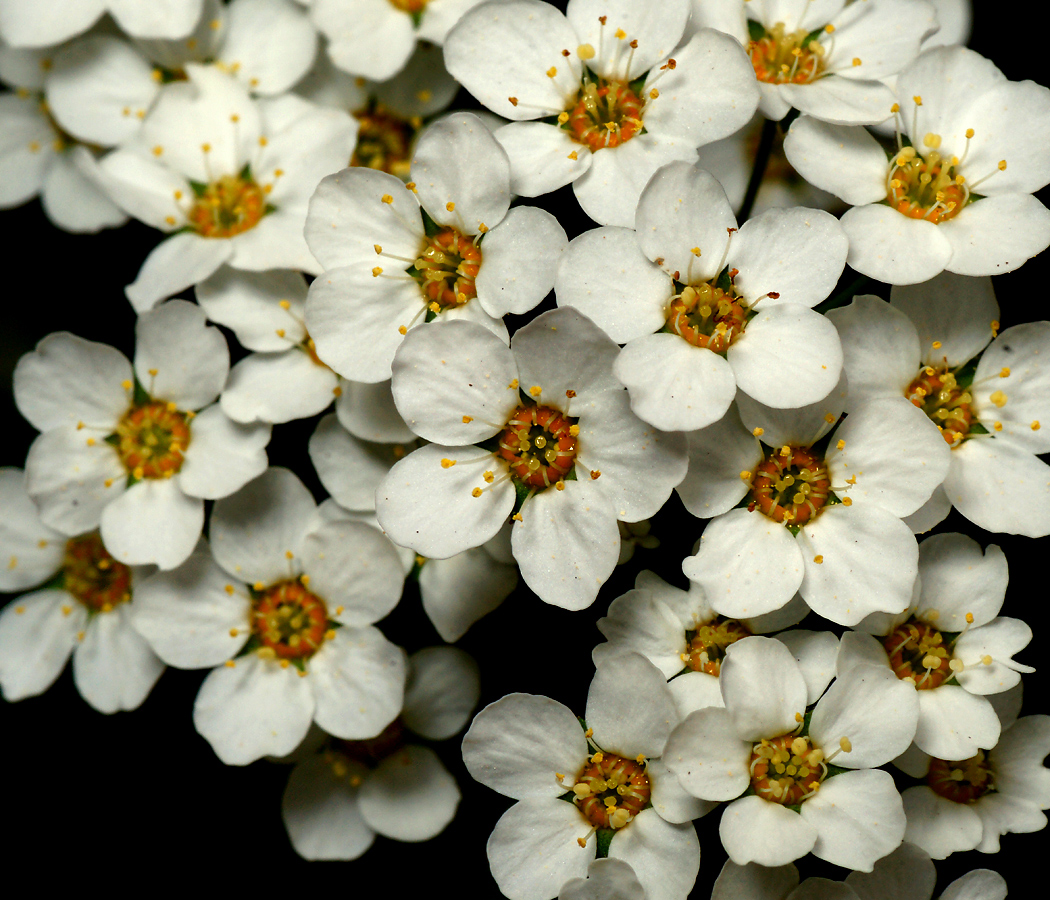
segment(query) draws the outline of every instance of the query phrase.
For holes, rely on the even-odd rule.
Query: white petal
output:
[[[901,520],[917,535],[928,532],[945,519],[951,511],[951,505],[942,485],[935,489],[929,500],[915,512]]]
[[[811,446],[831,430],[845,409],[848,391],[845,373],[842,373],[834,390],[820,401],[796,408],[772,408],[759,403],[743,392],[737,394],[737,405],[745,428],[762,437],[763,443],[770,447],[780,447],[786,444],[804,447]]]
[[[905,313],[873,295],[856,296],[849,305],[828,311],[828,317],[839,331],[851,403],[863,402],[877,397],[900,396],[916,376],[922,361],[919,338],[916,327]],[[893,287],[894,291],[925,292],[926,284],[916,287]]]
[[[47,171],[41,193],[41,203],[48,218],[61,229],[76,233],[95,233],[105,228],[118,227],[126,223],[128,216],[108,198],[96,179],[85,173],[85,168],[92,169],[97,165],[87,148],[78,145],[65,154],[56,157]]]
[[[619,554],[620,540],[613,503],[602,489],[589,479],[565,481],[565,490],[545,490],[535,495],[521,510],[522,519],[512,530],[512,546],[523,580],[545,602],[568,609],[583,609],[593,602],[601,586],[613,571]]]
[[[595,48],[602,47],[604,52],[590,60],[589,67],[597,74],[606,79],[629,82],[671,54],[681,39],[689,13],[689,3],[685,0],[671,0],[652,10],[644,10],[630,3],[619,3],[606,0],[577,0],[567,12],[567,17],[581,43],[589,43]],[[636,52],[630,53],[623,45],[633,41],[637,42]],[[626,34],[624,38],[609,36],[618,29]]]
[[[314,710],[314,701],[308,679],[299,677],[299,670],[293,666],[283,668],[275,661],[262,659],[254,653],[239,657],[233,666],[222,666],[213,670],[204,681],[195,701],[193,714],[194,724],[200,734],[205,737],[221,760],[228,765],[245,765],[264,756],[283,756],[295,749],[307,733]]]
[[[853,206],[875,203],[886,198],[887,162],[885,152],[873,137],[862,128],[828,124],[807,116],[800,116],[791,126],[784,142],[784,150],[789,162],[805,179],[821,189],[831,192]]]
[[[943,859],[955,852],[975,849],[980,844],[982,835],[982,822],[976,812],[968,806],[937,795],[926,785],[911,787],[902,793],[902,798],[907,819],[905,839],[908,843],[919,847],[934,859]]]
[[[664,820],[655,809],[644,810],[626,827],[615,834],[609,848],[610,858],[620,859],[630,864],[644,888],[647,900],[679,900],[691,890],[695,882],[700,863],[700,847],[696,832],[691,823],[673,824]]]
[[[980,627],[991,621],[1002,607],[1009,578],[1008,566],[1003,550],[993,544],[984,549],[972,538],[959,534],[936,534],[922,541],[919,551],[919,571],[922,587],[919,610],[936,609],[938,629],[954,633],[967,630],[966,614],[973,615],[972,627]]]
[[[573,879],[565,883],[558,895],[558,900],[645,900],[646,896],[644,889],[638,881],[633,870],[629,864],[613,857],[593,860],[589,865],[586,879]]]
[[[878,80],[864,81],[838,76],[832,73],[812,84],[801,85],[789,83],[778,86],[780,95],[785,101],[805,115],[827,122],[848,126],[871,124],[883,121],[891,114],[891,109],[894,104],[894,95],[891,89]]]
[[[342,392],[336,400],[335,411],[340,423],[353,435],[361,440],[383,443],[406,443],[415,439],[415,435],[404,422],[394,404],[389,381],[370,384],[341,380],[340,385]]]
[[[525,313],[537,306],[553,288],[559,261],[567,245],[567,238],[561,225],[549,212],[530,206],[519,206],[511,210],[499,225],[486,234],[482,247],[483,260],[476,281],[479,303],[493,316]]]
[[[351,14],[340,0],[319,0],[311,7],[311,20],[328,39],[328,53],[339,68],[356,75],[382,81],[394,76],[405,66],[417,42],[411,15],[381,0],[358,0]]]
[[[0,591],[15,592],[44,583],[61,568],[65,550],[65,536],[42,523],[35,505],[26,492],[24,471],[3,466],[0,470],[0,507],[5,511],[0,523],[0,552],[8,559],[0,569]]]
[[[953,257],[953,247],[942,227],[925,220],[912,219],[885,205],[874,204],[866,206],[857,206],[847,211],[840,221],[851,243],[847,262],[856,270],[869,277],[895,284],[909,284],[926,281],[945,269]]]
[[[793,731],[797,725],[796,715],[805,711],[808,697],[808,689],[800,667],[785,644],[774,639],[761,637],[750,637],[732,644],[727,650],[720,674],[722,695],[738,736],[747,742],[779,736]]]
[[[0,613],[0,685],[5,701],[13,702],[42,693],[58,678],[76,645],[78,633],[85,629],[88,619],[87,609],[62,590],[43,590],[25,595],[6,605]]]
[[[282,799],[282,815],[291,843],[298,854],[308,860],[336,859],[341,860],[357,859],[373,844],[375,834],[364,821],[357,803],[358,788],[352,785],[349,777],[339,778],[322,754],[298,764],[292,771]],[[355,776],[363,781],[368,770],[352,761],[349,765]]]
[[[110,612],[97,614],[88,622],[83,639],[76,648],[73,659],[73,675],[78,691],[96,709],[104,713],[135,709],[140,706],[165,668],[164,664],[152,651],[147,643],[132,626],[130,606],[122,603]]]
[[[906,842],[895,851],[877,862],[870,873],[852,872],[847,877],[845,883],[855,891],[861,900],[884,900],[889,897],[908,895],[914,896],[918,900],[931,900],[936,883],[936,869],[925,852]]]
[[[180,38],[188,34],[201,15],[204,0],[158,0],[145,7],[134,0],[107,0],[106,5],[120,27],[129,34],[138,37]]]
[[[610,643],[620,648],[640,653],[661,670],[666,679],[682,671],[683,665],[680,655],[686,649],[685,632],[679,619],[666,604],[645,590],[632,590],[612,601],[606,616],[598,620],[597,626]]]
[[[718,805],[714,802],[702,800],[691,795],[682,786],[677,776],[670,772],[662,759],[655,758],[647,761],[646,772],[650,779],[651,799],[654,808],[661,818],[670,823],[688,823],[709,813]]]
[[[125,293],[134,310],[140,313],[152,309],[163,300],[190,287],[212,275],[231,256],[233,249],[229,240],[218,238],[205,238],[191,232],[181,232],[166,239],[151,251],[142,265],[134,282],[125,287]]]
[[[189,496],[215,499],[228,496],[265,471],[267,463],[266,447],[270,440],[271,426],[263,423],[243,424],[232,421],[217,403],[205,409],[192,420],[190,442],[184,453],[183,465],[176,478],[179,488]]]
[[[495,136],[508,155],[511,167],[511,189],[513,193],[528,197],[536,197],[548,193],[575,181],[583,176],[593,163],[593,155],[589,149],[573,140],[569,133],[563,129],[544,122],[512,122],[496,130]]]
[[[557,781],[556,773],[561,772],[566,777],[575,777],[589,752],[583,729],[574,714],[560,703],[544,696],[512,692],[489,705],[476,715],[463,740],[462,748],[464,764],[473,778],[493,790],[515,799],[542,797],[553,799],[565,792],[566,787]]]
[[[300,273],[280,270],[261,272],[244,272],[225,266],[196,286],[195,297],[210,320],[230,328],[244,347],[256,352],[279,352],[305,340],[306,334],[302,321],[307,291],[306,281]],[[283,336],[277,334],[278,330],[284,331]]]
[[[220,56],[221,62],[233,69],[239,79],[257,93],[276,94],[288,90],[307,73],[317,49],[317,33],[303,11],[282,0],[241,0],[229,5],[226,35]]]
[[[104,543],[115,558],[128,564],[155,564],[164,569],[174,568],[187,558],[199,539],[204,521],[203,500],[184,495],[175,478],[167,479],[147,479],[137,482],[106,506],[101,515],[100,528]]]
[[[350,435],[340,424],[333,414],[322,419],[309,442],[310,458],[324,487],[341,506],[349,510],[374,510],[376,489],[398,458],[392,449],[384,445],[366,443]]]
[[[431,740],[443,740],[451,737],[464,728],[479,699],[480,683],[478,666],[471,656],[458,648],[441,646],[424,648],[409,658],[409,673],[402,716],[406,725],[418,734]]]
[[[454,642],[463,636],[473,623],[499,606],[510,594],[519,582],[516,567],[497,562],[482,548],[473,548],[446,559],[428,560],[419,573],[419,587],[424,610],[440,636],[447,642]]]
[[[601,747],[628,758],[642,754],[648,757],[659,757],[677,718],[674,704],[662,673],[640,654],[628,652],[609,656],[599,661],[588,692],[585,720],[594,733],[594,740]]]
[[[987,869],[975,869],[952,882],[941,896],[941,900],[1005,900],[1007,893],[1007,884],[1002,875],[995,871]]]
[[[794,888],[798,885],[799,877],[797,868],[792,864],[776,867],[766,867],[755,863],[739,866],[727,859],[713,886],[711,900],[732,900],[743,897],[752,897],[756,900],[785,900]]]
[[[734,618],[756,616],[778,609],[788,602],[802,583],[804,572],[803,557],[792,534],[782,525],[758,513],[736,508],[714,519],[705,528],[698,553],[683,561],[683,571],[689,579],[701,585],[711,605],[722,614]]]
[[[744,792],[750,783],[749,766],[753,743],[739,738],[729,712],[721,708],[705,708],[691,713],[670,735],[661,761],[690,794],[712,800],[732,800]]]
[[[817,839],[817,830],[797,813],[779,804],[769,802],[757,796],[748,796],[736,800],[723,811],[719,827],[719,835],[730,859],[739,866],[754,862],[764,866],[783,866],[805,855],[812,850]]]
[[[278,424],[315,415],[323,411],[333,402],[338,384],[338,376],[326,366],[317,364],[304,349],[293,347],[285,352],[251,354],[232,367],[221,397],[222,411],[237,422],[249,423],[258,422]]]
[[[104,0],[58,0],[49,7],[46,15],[42,15],[39,8],[6,1],[0,8],[0,25],[5,41],[14,46],[43,46],[57,44],[86,30],[102,15],[105,9]]]
[[[24,99],[14,94],[4,93],[0,98],[0,111],[4,124],[4,134],[0,149],[0,173],[3,177],[0,187],[0,204],[5,208],[18,205],[30,199],[40,191],[48,169],[54,158],[53,142],[56,138],[55,132],[30,97]]]
[[[327,640],[307,664],[308,677],[302,680],[309,682],[316,704],[314,719],[321,728],[334,736],[354,740],[363,739],[377,735],[396,717],[402,706],[406,673],[405,653],[400,648],[387,640],[377,628],[345,626],[337,629],[334,638]]]
[[[789,630],[776,635],[776,639],[785,644],[793,655],[807,684],[807,705],[811,705],[819,699],[836,673],[836,661],[839,650],[839,640],[832,633],[823,631]]]
[[[96,173],[100,187],[123,210],[141,221],[165,232],[171,231],[187,223],[187,210],[181,201],[192,196],[192,188],[184,176],[158,161],[151,153],[148,158],[131,150],[116,149],[98,160]]]
[[[701,518],[710,518],[729,511],[747,494],[747,483],[740,476],[741,471],[752,471],[762,458],[762,451],[758,440],[743,427],[736,407],[732,407],[722,419],[707,428],[688,434],[689,468],[685,478],[676,489],[683,503],[692,514]]]
[[[999,738],[1001,726],[993,708],[985,698],[973,695],[960,686],[942,685],[934,689],[917,691],[920,707],[920,715],[914,740],[917,746],[925,752],[940,759],[956,760],[967,759],[975,754],[979,748],[988,749],[995,746]]]
[[[360,810],[367,824],[384,836],[402,841],[416,842],[430,839],[440,833],[454,817],[461,795],[455,780],[431,749],[410,744],[383,760],[363,783],[358,798]]]
[[[1021,681],[1020,672],[1030,672],[1034,670],[1013,660],[1013,655],[1019,652],[1031,642],[1032,630],[1029,625],[1019,619],[999,616],[982,627],[966,632],[955,644],[954,656],[962,661],[967,668],[957,674],[957,682],[972,693],[984,695],[1001,693],[1014,687]],[[990,658],[990,664],[984,664]]]
[[[874,863],[897,847],[903,838],[906,822],[900,797],[889,774],[880,770],[865,770],[845,773],[825,781],[817,794],[802,805],[801,817],[817,831],[817,839],[812,851],[815,856],[837,865],[861,871],[871,871]]]
[[[950,245],[952,253],[944,268],[962,275],[992,275],[1012,271],[1050,246],[1050,212],[1033,196],[1026,194],[1005,194],[982,199],[963,209],[959,215],[940,226],[944,238]]]

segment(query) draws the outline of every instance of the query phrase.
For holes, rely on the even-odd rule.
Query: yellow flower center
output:
[[[948,761],[937,758],[931,758],[927,781],[931,789],[940,796],[958,803],[972,804],[981,797],[995,790],[994,775],[985,751],[979,750],[976,755],[964,761]]]
[[[723,354],[745,331],[748,309],[732,288],[729,292],[705,282],[684,288],[680,294],[673,297],[667,309],[666,330],[680,336],[691,345]]]
[[[273,585],[253,598],[252,622],[253,630],[265,648],[281,659],[304,659],[313,655],[325,640],[328,629],[328,618],[325,604],[320,598],[308,591],[300,580],[289,580]]]
[[[905,396],[917,407],[923,410],[938,428],[949,445],[956,446],[968,435],[975,419],[972,409],[972,394],[958,385],[957,376],[945,367],[941,370],[925,366],[905,390]]]
[[[825,49],[817,40],[809,38],[812,33],[801,30],[788,32],[783,22],[774,25],[760,38],[750,40],[748,52],[758,80],[766,83],[777,84],[807,84],[816,79],[825,69]]]
[[[168,478],[180,471],[183,460],[183,453],[190,441],[189,414],[176,409],[174,404],[157,401],[151,401],[144,404],[131,407],[118,423],[115,434],[117,450],[126,469],[136,479]]]
[[[255,227],[266,212],[266,192],[249,177],[226,175],[205,186],[188,215],[190,227],[206,238],[229,238]]]
[[[749,511],[756,509],[775,521],[788,525],[800,525],[814,518],[826,505],[830,492],[830,479],[825,461],[806,447],[772,448],[757,467],[751,482],[752,501],[748,506]]]
[[[394,8],[412,15],[420,14],[425,8],[429,0],[388,0]]]
[[[622,828],[650,804],[651,788],[644,761],[626,759],[615,754],[598,751],[590,757],[577,777],[573,790],[575,797],[574,802],[588,822],[597,828]]]
[[[66,544],[62,572],[64,589],[84,605],[95,612],[108,612],[118,605],[131,599],[132,574],[128,567],[112,558],[104,546],[98,532],[88,534],[70,539]]]
[[[956,174],[957,159],[945,159],[937,150],[927,146],[925,156],[919,154],[914,147],[906,147],[899,151],[890,164],[887,185],[887,203],[908,217],[937,223],[954,218],[969,201],[969,191],[964,182]],[[926,142],[940,147],[940,137],[928,134]]]
[[[499,439],[498,455],[508,462],[512,478],[528,487],[541,490],[563,482],[573,468],[577,452],[577,441],[574,432],[575,420],[548,406],[523,406],[518,407],[507,423]]]
[[[750,765],[751,785],[756,795],[768,801],[788,806],[799,804],[817,791],[827,774],[824,754],[822,750],[813,746],[809,738],[787,734],[776,738],[764,739],[753,746]]]
[[[359,123],[357,142],[350,161],[351,166],[366,167],[404,178],[409,177],[412,143],[423,122],[416,117],[407,121],[378,103],[353,114]]]
[[[574,105],[561,115],[566,116],[564,125],[574,140],[594,151],[618,146],[640,133],[643,127],[642,122],[643,101],[625,83],[600,79],[583,84]]]
[[[737,620],[720,617],[700,626],[693,632],[687,633],[688,647],[687,651],[683,656],[683,661],[689,669],[708,673],[717,677],[727,648],[738,640],[751,635],[750,630]]]
[[[925,623],[912,618],[907,622],[899,626],[881,641],[889,657],[889,664],[899,679],[911,681],[919,691],[937,688],[954,675],[951,666],[952,653],[950,645],[947,645],[941,632]]]
[[[436,313],[464,305],[476,296],[475,280],[482,264],[482,252],[475,240],[450,227],[446,227],[426,239],[414,265],[424,298],[431,312]]]

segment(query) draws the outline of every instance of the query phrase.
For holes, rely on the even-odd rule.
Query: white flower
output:
[[[480,689],[477,667],[470,655],[454,648],[436,647],[423,649],[409,658],[403,710],[378,736],[365,740],[349,741],[332,739],[317,753],[300,762],[292,771],[282,801],[282,817],[295,851],[307,859],[356,859],[368,849],[377,833],[396,840],[416,842],[436,837],[453,818],[461,796],[457,784],[432,749],[416,741],[415,736],[433,741],[446,739],[462,729],[478,700]]]
[[[718,677],[726,649],[737,641],[752,634],[776,631],[797,624],[810,610],[798,596],[779,610],[753,619],[737,620],[720,617],[708,604],[699,585],[691,582],[688,591],[676,588],[648,570],[639,573],[633,590],[613,600],[606,616],[598,620],[597,626],[608,641],[594,649],[594,658],[605,652],[622,650],[638,652],[659,668],[667,679],[680,716],[707,706],[723,706]],[[830,633],[788,632],[781,636],[790,646],[797,638],[806,646],[802,647],[807,677],[813,672],[812,699],[818,698],[833,676],[838,640]]]
[[[203,546],[175,571],[159,573],[141,586],[141,600],[134,609],[135,625],[162,659],[179,668],[216,667],[203,682],[194,707],[194,724],[224,762],[240,766],[266,755],[283,756],[299,745],[313,720],[329,734],[352,740],[371,738],[389,724],[401,709],[405,675],[404,653],[371,625],[397,605],[404,575],[396,550],[373,527],[350,521],[323,522],[308,490],[291,471],[273,467],[236,494],[216,503],[211,520],[211,552]]]
[[[866,0],[862,3],[848,3],[844,0],[780,0],[773,4],[694,2],[693,25],[716,28],[738,39],[747,49],[762,92],[761,111],[769,119],[782,120],[792,107],[823,121],[855,125],[881,122],[890,115],[895,96],[882,80],[898,73],[918,56],[922,39],[937,26],[935,8],[924,0]]]
[[[197,285],[195,291],[198,302],[210,319],[233,330],[240,343],[252,352],[231,369],[220,399],[223,410],[233,421],[280,423],[311,416],[325,410],[342,392],[338,376],[317,357],[312,340],[305,330],[304,318],[307,284],[301,273],[287,271],[242,272],[223,265],[217,272]]]
[[[0,468],[0,558],[5,561],[0,571],[0,590],[7,592],[38,588],[15,598],[0,613],[0,689],[9,703],[42,693],[56,680],[72,653],[74,682],[82,697],[103,714],[138,708],[165,668],[130,624],[130,603],[140,581],[149,574],[150,569],[126,566],[110,557],[96,531],[69,538],[42,523],[25,489],[23,471],[12,468]]]
[[[743,394],[721,421],[689,436],[690,471],[677,490],[688,510],[698,516],[711,519],[704,531],[697,554],[684,560],[683,572],[702,587],[713,610],[732,618],[760,616],[785,605],[797,591],[812,609],[837,624],[855,624],[873,611],[900,612],[909,605],[917,569],[918,547],[909,527],[900,519],[918,509],[945,477],[950,450],[917,409],[881,399],[859,405],[836,427],[844,405],[844,386],[838,388],[822,402],[796,410],[776,410],[761,406]]]
[[[525,582],[545,601],[576,610],[590,605],[617,562],[621,543],[616,520],[635,521],[654,515],[686,472],[682,436],[659,432],[633,416],[626,394],[611,372],[618,349],[594,324],[574,310],[560,309],[543,314],[516,333],[509,349],[498,338],[471,322],[450,322],[411,333],[402,345],[394,362],[393,392],[399,410],[415,433],[432,442],[396,464],[377,491],[377,515],[393,541],[429,557],[444,558],[483,543],[496,534],[513,512],[512,548]]]
[[[559,305],[576,307],[618,342],[626,343],[615,364],[616,375],[627,387],[635,415],[665,431],[694,431],[722,419],[739,389],[761,402],[779,408],[809,405],[827,396],[839,380],[842,353],[831,323],[811,309],[831,292],[845,264],[847,242],[837,221],[828,213],[810,209],[770,210],[739,228],[722,188],[708,172],[679,161],[660,168],[642,192],[636,218],[637,231],[608,227],[585,232],[573,241],[560,262],[555,288]]]
[[[649,900],[683,900],[692,888],[699,866],[699,843],[689,819],[668,821],[660,810],[664,800],[680,801],[683,791],[659,760],[668,735],[678,718],[662,674],[639,655],[627,653],[601,660],[589,688],[584,727],[567,707],[547,697],[522,693],[510,694],[484,708],[475,718],[463,741],[464,762],[473,778],[517,802],[498,821],[486,846],[491,871],[501,891],[512,900],[553,900],[572,879],[586,877],[600,841],[609,857],[630,863]]]
[[[750,636],[728,647],[719,680],[726,708],[705,708],[692,713],[670,735],[663,760],[689,793],[707,800],[733,800],[723,811],[719,832],[726,851],[737,865],[781,866],[810,852],[820,859],[864,872],[901,842],[905,824],[900,798],[888,773],[873,769],[900,754],[910,743],[914,726],[915,692],[886,671],[873,666],[856,668],[837,680],[817,703],[808,722],[804,715],[810,698],[805,677],[789,650],[778,640]],[[852,770],[838,775],[827,768],[833,759],[836,767]]]
[[[26,465],[27,488],[47,526],[71,536],[99,527],[106,547],[115,558],[127,564],[156,564],[168,570],[187,558],[199,538],[204,520],[204,500],[227,496],[266,469],[270,426],[234,424],[215,403],[229,367],[228,349],[220,330],[206,325],[202,310],[179,299],[138,317],[134,368],[117,349],[63,332],[50,334],[18,362],[13,380],[17,408],[41,433],[31,445]]]
[[[676,52],[688,15],[688,0],[663,0],[657,7],[643,7],[629,0],[570,0],[565,14],[537,0],[489,3],[469,13],[447,38],[444,55],[449,72],[490,110],[513,121],[496,134],[511,159],[512,189],[520,195],[538,196],[570,183],[585,212],[599,224],[632,227],[639,192],[659,166],[675,160],[695,161],[697,147],[732,134],[750,119],[758,103],[758,91],[748,59],[730,37],[706,29]],[[533,120],[557,117],[557,124]]]
[[[403,69],[420,39],[441,46],[449,31],[467,11],[483,0],[312,0],[311,17],[317,27],[328,39],[328,54],[336,65],[349,73],[377,81],[390,79]]]
[[[914,742],[923,752],[949,759],[962,759],[995,745],[1000,733],[999,719],[985,696],[1006,691],[1020,683],[1020,672],[1035,671],[1011,658],[1031,641],[1032,629],[1019,619],[998,616],[1005,594],[1008,578],[1006,560],[998,546],[990,545],[983,554],[978,543],[960,534],[939,534],[926,539],[920,546],[919,575],[915,597],[907,610],[898,616],[876,615],[859,626],[870,634],[847,632],[843,636],[836,670],[841,674],[856,665],[886,665],[900,678],[913,684],[919,697],[919,718]]]
[[[128,217],[107,198],[95,178],[96,161],[90,150],[63,133],[50,115],[43,95],[55,48],[20,50],[0,46],[0,80],[17,90],[12,94],[0,94],[0,166],[4,174],[0,182],[0,208],[4,209],[19,205],[39,194],[45,214],[55,226],[71,232],[92,232],[122,225]]]
[[[255,102],[235,80],[212,67],[187,64],[188,82],[167,85],[135,141],[99,162],[112,199],[133,216],[171,235],[147,257],[135,282],[125,290],[136,311],[152,308],[160,300],[208,277],[224,263],[249,272],[282,267],[320,272],[302,237],[307,204],[320,179],[346,162],[352,150],[357,127],[349,115],[316,106],[291,95]]]
[[[14,47],[36,47],[57,44],[87,30],[106,13],[110,14],[122,30],[137,37],[179,38],[189,34],[200,15],[204,0],[151,0],[147,4],[137,0],[50,0],[45,5],[19,0],[0,0],[0,37]]]
[[[987,530],[1039,537],[1050,533],[1050,468],[1035,455],[1050,452],[1050,433],[1043,426],[1050,421],[1050,322],[1031,322],[1011,327],[997,336],[999,309],[989,280],[942,274],[926,285],[893,288],[890,305],[874,297],[856,297],[851,305],[828,313],[841,335],[851,403],[890,398],[894,403],[911,402],[928,416],[951,448],[950,465],[943,485],[912,522],[917,531],[926,531],[942,520],[953,506],[974,523]]]
[[[345,377],[366,383],[388,379],[391,361],[406,332],[429,319],[466,320],[478,323],[508,341],[502,315],[531,311],[553,287],[555,266],[568,240],[554,216],[533,206],[511,208],[507,156],[480,119],[468,113],[456,113],[434,124],[419,138],[409,186],[385,173],[356,167],[323,180],[310,203],[305,239],[326,272],[312,283],[307,304],[307,325],[323,360]]]
[[[850,242],[849,265],[866,275],[895,285],[926,281],[944,270],[966,275],[989,275],[1012,271],[1050,245],[1050,213],[1032,194],[1050,181],[1050,159],[1044,150],[1050,138],[1050,90],[1033,82],[1010,82],[990,61],[963,47],[940,47],[923,53],[898,78],[898,127],[911,142],[889,153],[864,129],[831,125],[803,116],[793,123],[784,144],[789,161],[806,179],[854,206],[841,219]]]

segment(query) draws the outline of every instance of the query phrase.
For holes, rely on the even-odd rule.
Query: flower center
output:
[[[290,580],[275,584],[258,594],[253,601],[252,623],[254,631],[264,648],[269,648],[273,655],[282,659],[304,659],[313,655],[325,640],[328,629],[328,617],[324,602],[317,596],[309,592],[299,580]]]
[[[63,586],[66,591],[91,610],[98,612],[109,612],[116,606],[131,599],[131,571],[127,566],[113,559],[104,546],[98,532],[88,534],[70,539],[66,544],[63,562]]]
[[[682,292],[671,300],[667,312],[666,328],[671,332],[679,335],[691,345],[722,354],[743,334],[746,324],[747,310],[736,295],[706,283],[685,287]]]
[[[604,148],[616,147],[640,133],[643,127],[641,117],[644,103],[625,83],[599,79],[583,86],[574,105],[565,114],[564,126],[568,129],[574,140],[594,151]]]
[[[419,119],[405,120],[381,105],[377,104],[354,114],[359,124],[358,138],[350,162],[351,166],[366,167],[404,178],[409,174],[412,142],[422,123]]]
[[[928,149],[925,157],[917,153],[914,147],[905,147],[891,160],[887,181],[887,202],[905,216],[937,223],[953,218],[969,201],[969,190],[961,176],[956,175],[954,164],[959,160],[943,158],[935,149]],[[940,145],[940,137],[927,134],[926,142]]]
[[[429,0],[389,0],[390,4],[396,9],[413,15],[421,13],[426,6]]]
[[[475,279],[480,270],[482,255],[480,247],[469,237],[450,227],[446,227],[426,239],[419,256],[414,265],[424,298],[431,312],[438,313],[444,310],[460,307],[476,296]]]
[[[499,439],[498,455],[508,462],[512,477],[527,487],[541,489],[562,483],[572,470],[577,452],[577,435],[579,430],[575,420],[548,406],[519,406],[509,420]]]
[[[952,676],[951,657],[951,647],[947,646],[941,632],[931,626],[912,618],[881,640],[889,658],[889,664],[899,679],[911,681],[919,691],[937,688]]]
[[[750,41],[748,51],[758,81],[774,84],[807,84],[816,79],[824,70],[825,47],[812,37],[813,33],[802,30],[788,32],[784,23],[779,22],[766,31],[764,36]]]
[[[823,751],[813,746],[809,738],[788,734],[772,739],[765,739],[753,745],[750,765],[751,785],[757,795],[766,800],[788,806],[799,804],[817,791],[827,774]]]
[[[117,450],[126,469],[138,480],[146,478],[168,478],[179,471],[183,462],[183,452],[190,442],[189,414],[178,410],[173,403],[153,401],[132,407],[118,423],[115,434]]]
[[[786,447],[771,449],[764,460],[758,465],[751,483],[752,502],[747,507],[752,511],[756,508],[768,517],[783,524],[800,525],[815,517],[826,504],[830,491],[830,481],[825,461],[808,448]]]
[[[585,818],[597,828],[622,828],[650,804],[651,789],[643,758],[630,760],[614,754],[597,751],[590,757],[578,776],[572,789],[576,796],[574,801]]]
[[[978,750],[976,755],[964,761],[948,761],[937,758],[931,758],[927,781],[932,790],[938,795],[958,803],[972,803],[986,794],[995,791],[994,776],[984,751]]]
[[[923,410],[940,430],[946,442],[956,447],[968,434],[974,422],[974,415],[971,407],[972,395],[958,384],[955,374],[945,369],[938,371],[932,367],[925,367],[906,389],[905,396],[917,407]]]
[[[687,634],[688,648],[683,657],[684,664],[691,670],[704,672],[717,677],[728,646],[743,638],[751,635],[750,631],[741,623],[733,619],[726,619],[720,616],[709,622],[700,626],[693,632]]]
[[[228,238],[253,228],[261,219],[266,212],[265,191],[249,177],[226,175],[204,186],[188,216],[190,226],[204,237],[219,238]]]

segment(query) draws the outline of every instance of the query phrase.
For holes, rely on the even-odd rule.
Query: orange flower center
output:
[[[969,200],[969,192],[962,181],[957,181],[952,159],[945,159],[936,150],[928,149],[925,157],[920,155],[910,146],[900,151],[890,164],[887,201],[893,207],[908,217],[937,223],[954,218]],[[938,144],[935,136],[930,136]]]
[[[519,406],[509,420],[499,439],[498,455],[508,462],[511,474],[518,482],[530,488],[543,489],[560,483],[572,471],[577,452],[576,436],[573,432],[575,420],[548,406]]]
[[[736,295],[706,283],[685,287],[680,295],[673,298],[668,307],[666,325],[668,331],[679,335],[691,345],[722,354],[743,334],[746,326],[747,310]]]
[[[206,238],[228,238],[253,228],[261,219],[266,212],[266,195],[264,190],[250,178],[226,175],[206,185],[198,197],[188,216],[190,227]]]
[[[823,751],[813,746],[809,738],[787,734],[776,738],[764,739],[753,746],[750,765],[751,785],[756,795],[766,800],[788,806],[798,804],[818,790],[827,773]]]
[[[358,138],[350,162],[351,166],[367,167],[403,178],[409,175],[412,143],[422,123],[419,119],[406,120],[380,105],[376,105],[354,114],[359,124]]]
[[[939,371],[931,367],[925,367],[906,389],[905,396],[917,407],[923,410],[939,429],[947,443],[955,447],[967,436],[974,422],[971,393],[959,386],[955,374],[946,369]]]
[[[775,521],[788,525],[800,525],[814,518],[826,505],[830,490],[830,481],[825,461],[806,448],[781,447],[771,449],[764,460],[758,465],[751,483],[752,500],[748,507],[752,511],[756,509]]]
[[[889,664],[899,679],[912,681],[917,689],[926,690],[938,687],[952,676],[951,661],[951,647],[947,646],[941,632],[929,625],[912,618],[881,640],[889,658]]]
[[[651,789],[644,762],[626,759],[615,754],[598,751],[589,758],[587,763],[577,777],[573,791],[576,795],[574,801],[585,818],[597,828],[622,828],[650,804]]]
[[[816,79],[825,69],[824,59],[825,49],[818,41],[809,39],[810,32],[800,30],[788,33],[784,23],[777,23],[769,29],[763,37],[750,40],[748,51],[758,81],[774,84],[807,84]]]
[[[683,661],[689,669],[708,673],[717,677],[720,673],[721,664],[728,646],[743,638],[751,635],[750,631],[741,623],[733,619],[726,619],[720,616],[711,621],[698,627],[695,632],[687,633],[688,647]]]
[[[641,117],[644,103],[625,83],[600,79],[596,82],[588,82],[582,88],[575,104],[567,113],[565,125],[575,141],[594,151],[604,148],[616,147],[640,133],[643,127]]]
[[[63,562],[63,588],[92,611],[99,612],[108,612],[118,605],[131,599],[131,571],[127,566],[113,559],[104,546],[97,531],[67,540]]]
[[[289,580],[271,586],[254,598],[252,617],[253,630],[265,648],[269,648],[276,657],[283,659],[304,659],[313,655],[325,640],[328,629],[328,617],[324,602],[306,589],[299,580]]]
[[[435,313],[465,305],[468,301],[476,296],[475,279],[479,272],[482,260],[481,250],[471,237],[464,235],[454,228],[446,227],[426,239],[415,266],[422,292],[430,310]]]
[[[389,0],[390,4],[396,9],[413,15],[421,13],[426,6],[429,0]]]
[[[972,803],[986,794],[995,791],[994,776],[985,752],[980,750],[975,756],[963,761],[948,761],[937,758],[931,759],[927,782],[932,790],[940,796],[958,803]]]
[[[180,471],[183,460],[183,452],[190,442],[189,414],[178,410],[172,403],[152,401],[145,404],[132,407],[118,423],[115,434],[118,452],[128,472],[136,479],[168,478]]]

